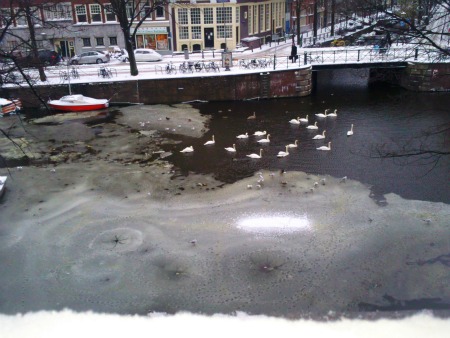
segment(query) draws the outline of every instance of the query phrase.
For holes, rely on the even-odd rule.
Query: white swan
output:
[[[212,140],[210,140],[203,144],[206,145],[211,145],[215,144],[214,134],[213,136],[212,134]]]
[[[190,147],[187,147],[180,151],[181,153],[185,153],[192,152],[194,151],[193,146],[188,146]]]
[[[267,134],[267,132],[265,131],[257,131],[252,135],[257,136],[263,136]]]
[[[288,148],[290,147],[286,146],[286,151],[279,151],[279,154],[278,152],[277,157],[285,157],[289,155]]]
[[[242,139],[248,138],[248,133],[247,132],[244,134],[238,135],[237,138]]]
[[[294,144],[288,144],[287,147],[290,148],[294,148],[298,147],[298,139],[297,141],[296,139]]]
[[[236,152],[236,148],[234,143],[232,147],[229,147],[223,148],[227,151],[232,152]]]
[[[317,122],[317,120],[314,125],[309,125],[308,124],[307,129],[318,129]]]
[[[333,113],[330,113],[326,116],[335,117],[337,116],[337,109],[335,109]]]
[[[325,129],[321,135],[317,135],[312,138],[314,139],[324,139],[325,137],[325,131],[326,133]]]
[[[260,149],[260,151],[259,155],[254,153],[247,155],[246,156],[250,158],[257,159],[261,158],[262,157],[262,153],[263,149]]]
[[[315,149],[319,150],[322,150],[327,151],[331,150],[331,142],[328,142],[328,146],[322,146]]]
[[[300,117],[297,117],[297,119],[291,119],[289,122],[289,123],[294,124],[300,124]]]
[[[303,123],[308,123],[309,122],[308,117],[308,116],[307,114],[305,118],[300,118],[299,121]]]
[[[267,134],[267,137],[265,139],[261,139],[256,142],[260,143],[269,143],[270,141],[269,136],[270,138],[270,134]]]
[[[327,110],[326,108],[324,113],[320,113],[316,114],[315,115],[319,117],[327,117],[328,115],[327,116],[328,108]]]
[[[253,112],[253,115],[247,117],[247,121],[248,120],[256,119],[256,112]]]
[[[352,136],[353,134],[353,124],[351,124],[351,128],[348,132],[347,130],[347,136]]]

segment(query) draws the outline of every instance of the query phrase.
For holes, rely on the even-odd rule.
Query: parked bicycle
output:
[[[193,62],[188,62],[184,61],[179,67],[180,72],[185,73],[189,72],[193,74],[194,64]]]
[[[206,65],[207,72],[209,70],[211,70],[215,72],[220,72],[220,68],[214,61],[212,61],[210,62]]]
[[[173,64],[171,60],[166,66],[166,73],[169,74],[176,74],[177,72],[176,68]]]
[[[197,72],[201,72],[203,69],[207,71],[209,71],[209,67],[207,67],[207,65],[203,62],[205,61],[197,61],[194,65],[194,67]]]
[[[256,59],[248,60],[243,60],[243,59],[239,61],[239,67],[241,68],[250,69],[254,69],[258,67],[259,67],[259,65]]]

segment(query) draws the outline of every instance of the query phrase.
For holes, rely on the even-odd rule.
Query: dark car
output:
[[[19,61],[22,67],[33,67],[55,65],[61,61],[61,57],[57,52],[50,50],[39,50],[38,53],[38,57],[39,58],[35,59],[34,55],[30,52],[24,59]]]
[[[39,51],[38,52],[38,57],[40,62],[45,65],[54,65],[60,62],[61,61],[61,57],[57,52],[50,50],[41,50]]]

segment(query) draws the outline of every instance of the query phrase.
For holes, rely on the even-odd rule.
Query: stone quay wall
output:
[[[414,91],[450,91],[450,63],[421,63],[416,62],[412,63],[408,63],[407,67],[402,74],[399,84],[406,89]]]
[[[156,79],[142,79],[127,81],[115,81],[72,84],[72,92],[95,98],[110,98],[112,103],[172,104],[197,100],[212,101],[224,101],[279,98],[284,97],[298,97],[310,95],[312,88],[311,78],[312,72],[311,67],[293,69],[233,74],[233,72],[227,72],[223,70],[215,76],[184,76]],[[10,88],[2,90],[2,97],[19,97],[23,102],[24,107],[37,108],[43,105],[29,88]],[[50,85],[46,86],[37,86],[33,88],[45,101],[49,98],[56,99],[68,94],[67,85]]]

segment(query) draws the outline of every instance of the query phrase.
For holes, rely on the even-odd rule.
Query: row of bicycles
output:
[[[178,70],[177,69],[175,65],[171,62],[168,63],[165,68],[165,72],[168,74],[175,74],[179,71],[181,73],[191,73],[204,71],[209,72],[209,71],[218,72],[220,71],[220,67],[213,61],[209,62],[199,61],[195,62],[185,61],[179,65]]]
[[[239,68],[247,69],[266,68],[270,67],[273,65],[273,61],[270,57],[270,59],[243,59],[239,60]]]

